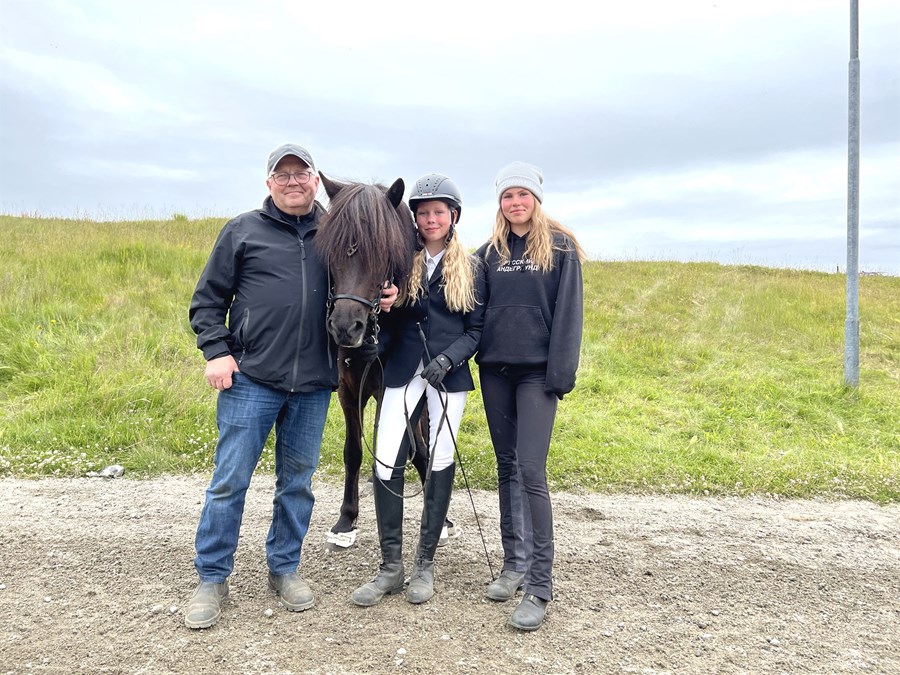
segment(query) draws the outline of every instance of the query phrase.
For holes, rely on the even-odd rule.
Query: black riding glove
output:
[[[365,339],[360,346],[357,353],[359,357],[366,363],[372,362],[379,356],[379,345],[369,339]]]
[[[430,385],[436,388],[440,385],[446,375],[453,366],[450,360],[445,354],[440,354],[427,364],[421,373],[421,377],[427,380]]]

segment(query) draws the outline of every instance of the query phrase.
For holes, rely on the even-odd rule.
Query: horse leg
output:
[[[421,483],[424,485],[426,478],[429,453],[429,446],[428,442],[429,434],[429,425],[428,408],[426,404],[422,409],[420,417],[413,434],[415,442],[415,447],[411,449],[412,457],[412,462],[419,476]]]
[[[338,394],[345,420],[345,439],[343,457],[345,471],[343,500],[338,521],[331,529],[327,537],[328,543],[340,548],[347,548],[355,542],[356,534],[356,523],[359,511],[359,495],[358,484],[362,459],[361,436],[362,422],[359,416],[356,397],[342,381]]]

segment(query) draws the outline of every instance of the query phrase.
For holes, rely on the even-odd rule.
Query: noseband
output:
[[[367,299],[361,296],[350,294],[333,294],[329,288],[328,303],[329,309],[333,309],[335,301],[344,299],[351,300],[361,303],[367,307],[373,315],[377,315],[380,311],[380,294],[372,300]]]

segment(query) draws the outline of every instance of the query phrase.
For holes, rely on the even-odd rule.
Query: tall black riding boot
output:
[[[434,556],[448,511],[454,483],[455,471],[455,463],[445,469],[432,473],[426,486],[424,497],[424,504],[415,566],[406,593],[406,598],[410,603],[417,604],[424,603],[434,595],[433,585],[434,577]]]
[[[351,601],[360,606],[371,606],[377,604],[384,596],[398,593],[403,590],[405,572],[402,557],[403,496],[404,480],[403,475],[383,482],[376,476],[373,483],[375,509],[378,528],[382,560],[379,570],[373,580],[355,590],[351,595]]]

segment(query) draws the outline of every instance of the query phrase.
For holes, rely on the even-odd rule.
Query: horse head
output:
[[[415,226],[409,209],[403,200],[404,182],[399,177],[389,188],[379,184],[341,183],[320,175],[330,202],[327,214],[320,224],[315,244],[332,277],[333,285],[327,329],[338,345],[346,347],[359,347],[368,331],[376,322],[382,286],[387,279],[399,285],[409,275],[416,243]]]

